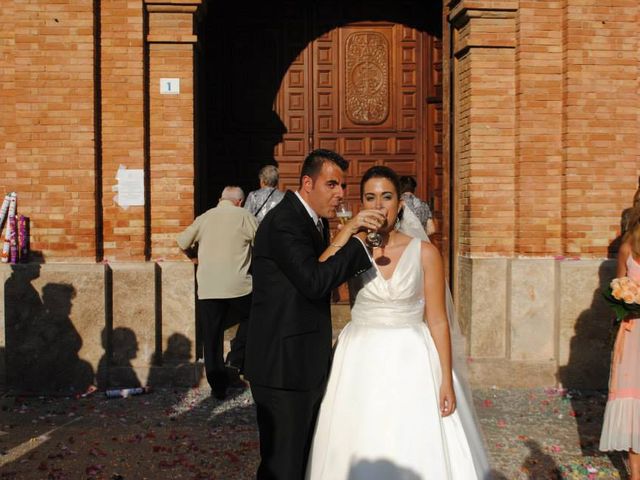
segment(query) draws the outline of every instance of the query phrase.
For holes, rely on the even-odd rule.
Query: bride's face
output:
[[[386,221],[379,231],[386,232],[392,229],[395,224],[398,214],[398,212],[402,205],[397,191],[394,185],[389,179],[381,177],[375,177],[368,180],[364,185],[362,199],[362,204],[364,209],[377,209],[386,212]]]

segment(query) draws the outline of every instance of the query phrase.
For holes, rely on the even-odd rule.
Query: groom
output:
[[[319,406],[323,395],[330,366],[332,343],[332,330],[330,312],[330,294],[333,289],[351,277],[368,269],[371,264],[363,244],[353,237],[332,257],[322,264],[317,259],[328,245],[329,227],[326,219],[335,217],[336,209],[344,194],[343,177],[349,163],[335,152],[319,149],[310,153],[304,161],[301,172],[299,191],[287,191],[283,200],[264,218],[257,231],[253,255],[253,295],[245,357],[245,377],[250,381],[252,394],[256,405],[260,439],[261,462],[257,474],[257,480],[303,480],[311,440]]]

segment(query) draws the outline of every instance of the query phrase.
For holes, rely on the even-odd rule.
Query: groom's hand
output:
[[[352,235],[362,231],[375,231],[384,225],[386,218],[386,211],[371,209],[366,209],[358,212],[358,214],[351,219],[345,226],[349,230]]]

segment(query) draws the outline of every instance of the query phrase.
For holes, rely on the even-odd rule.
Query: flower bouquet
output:
[[[616,278],[612,280],[607,290],[602,293],[606,301],[612,308],[616,316],[616,324],[623,320],[629,315],[640,316],[640,284],[630,278],[625,276],[625,277]]]

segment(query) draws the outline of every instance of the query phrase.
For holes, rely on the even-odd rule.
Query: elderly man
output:
[[[231,350],[227,356],[227,364],[239,372],[243,370],[246,329],[251,304],[252,278],[249,272],[254,239],[257,228],[256,218],[243,208],[244,193],[241,188],[234,186],[227,186],[223,191],[218,205],[197,217],[192,224],[177,237],[178,246],[185,252],[197,246],[197,290],[198,306],[202,315],[202,334],[206,375],[214,396],[219,399],[225,399],[230,380],[223,358],[223,342],[224,328],[230,324],[226,319],[230,312],[234,310],[239,314],[239,324],[237,333],[231,344]]]
[[[265,215],[283,199],[284,193],[277,189],[279,178],[279,172],[276,166],[270,165],[266,165],[260,170],[259,175],[260,189],[249,193],[245,206],[246,209],[256,216],[258,222],[261,222]]]

